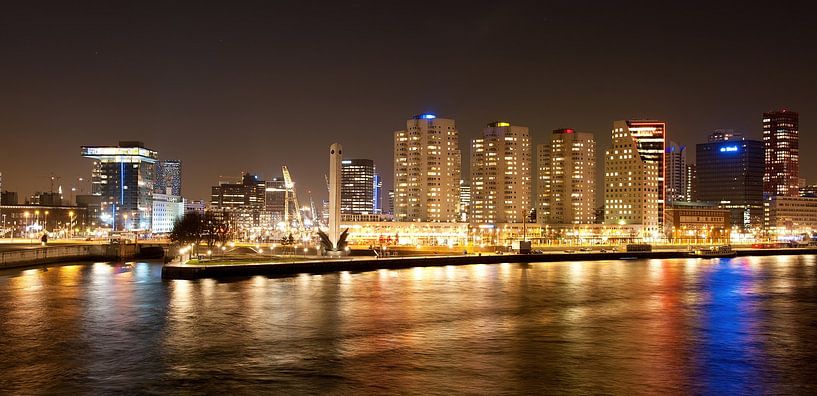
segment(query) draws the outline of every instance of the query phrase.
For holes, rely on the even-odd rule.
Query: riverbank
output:
[[[230,265],[221,264],[215,265],[174,263],[166,264],[162,270],[162,279],[187,279],[243,277],[260,275],[267,276],[290,276],[302,273],[318,274],[345,271],[363,272],[384,269],[402,269],[414,267],[426,267],[456,265],[514,263],[620,260],[688,258],[688,253],[684,251],[656,251],[652,252],[586,252],[570,253],[475,255],[408,257],[368,258],[349,258],[333,260],[322,260],[291,262],[258,263]],[[817,254],[817,248],[781,248],[779,249],[746,249],[737,251],[737,256],[760,256]]]

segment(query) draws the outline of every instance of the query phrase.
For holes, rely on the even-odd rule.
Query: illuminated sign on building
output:
[[[736,152],[738,151],[738,147],[736,146],[724,146],[726,147],[722,147],[718,150],[721,152]]]
[[[425,119],[435,119],[436,117],[436,115],[432,114],[422,114],[420,117],[420,118]]]

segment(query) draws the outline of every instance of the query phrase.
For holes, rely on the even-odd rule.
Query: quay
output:
[[[357,272],[372,271],[382,269],[403,269],[415,267],[425,267],[478,264],[524,263],[618,260],[690,258],[687,251],[668,251],[636,252],[590,252],[527,254],[484,254],[452,255],[409,257],[360,258],[354,257],[339,259],[309,260],[290,262],[251,263],[233,264],[219,264],[209,265],[205,262],[196,264],[170,263],[163,266],[162,279],[234,278],[260,275],[265,276],[290,276],[303,273],[316,274],[346,271]],[[737,250],[737,256],[810,255],[817,254],[817,247],[801,248],[749,249]]]

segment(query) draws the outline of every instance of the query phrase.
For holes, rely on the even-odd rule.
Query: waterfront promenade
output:
[[[660,259],[689,258],[687,251],[671,250],[646,252],[553,252],[538,254],[473,254],[375,258],[369,257],[351,257],[333,260],[327,259],[248,263],[233,264],[216,262],[188,264],[179,262],[166,264],[162,270],[162,278],[167,279],[190,279],[243,277],[259,275],[270,276],[288,276],[304,273],[314,274],[344,271],[360,272],[382,269],[402,269],[414,267],[425,267],[478,264],[519,263],[581,261]],[[737,256],[807,255],[817,253],[817,247],[801,248],[751,249],[737,249]]]

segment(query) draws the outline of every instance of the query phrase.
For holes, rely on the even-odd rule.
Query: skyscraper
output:
[[[734,134],[727,136],[718,131],[710,136],[709,142],[696,145],[697,171],[697,200],[716,203],[723,208],[731,210],[731,219],[734,226],[745,228],[762,225],[763,206],[764,142],[744,139],[741,135]]]
[[[374,172],[373,185],[373,202],[374,206],[373,209],[373,213],[378,214],[383,214],[383,208],[382,183],[382,179],[375,166]]]
[[[596,167],[595,151],[596,147],[594,134],[586,132],[577,132],[572,129],[557,129],[552,132],[548,143],[537,145],[538,168],[537,209],[537,222],[543,224],[591,224],[595,222],[596,199],[595,177]]]
[[[798,113],[783,109],[783,110],[764,113],[763,118],[763,139],[765,151],[765,171],[763,179],[763,193],[767,196],[799,196],[799,117]]]
[[[614,121],[612,133],[613,146],[605,152],[605,224],[639,224],[645,226],[647,231],[660,232],[659,226],[663,221],[663,201],[664,147],[666,127],[663,121],[626,120],[628,121]]]
[[[100,224],[106,224],[117,230],[147,229],[151,228],[152,196],[154,189],[154,165],[158,158],[158,152],[147,148],[140,142],[123,142],[116,146],[82,146],[82,157],[90,158],[95,160],[92,176],[93,193],[102,197],[100,220]]]
[[[375,203],[374,199],[375,193],[375,169],[373,160],[367,159],[343,159],[341,162],[341,185],[340,208],[341,214],[370,214],[374,212]]]
[[[471,180],[470,187],[471,197],[469,222],[473,224],[520,223],[530,210],[531,182],[531,146],[528,127],[514,126],[507,122],[495,122],[487,125],[482,138],[473,139],[471,149]]]
[[[406,121],[406,130],[394,132],[394,208],[396,221],[437,221],[452,222],[457,221],[459,204],[459,183],[461,172],[461,155],[458,145],[458,133],[454,120],[439,118],[432,114],[420,114]]]
[[[182,181],[181,177],[182,173],[182,165],[180,160],[158,160],[155,165],[155,172],[154,193],[161,194],[165,194],[175,196],[181,196],[182,192]]]
[[[686,159],[686,147],[678,145],[677,143],[671,141],[667,143],[666,152],[666,169],[665,176],[666,180],[665,187],[665,193],[666,201],[668,205],[675,201],[685,201],[687,195],[686,190],[687,186],[686,179],[687,174]]]

